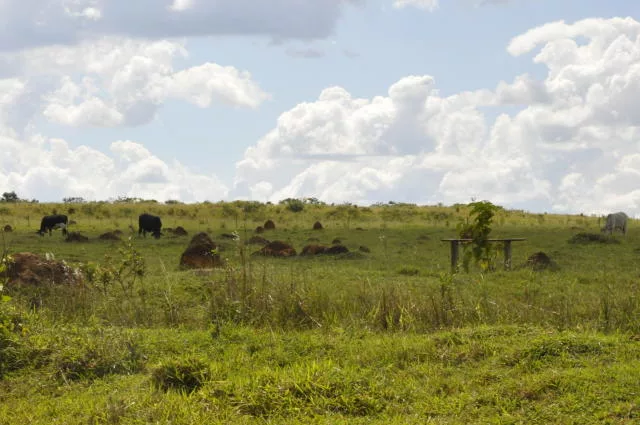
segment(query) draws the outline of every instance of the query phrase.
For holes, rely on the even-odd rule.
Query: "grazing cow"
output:
[[[612,214],[607,215],[605,225],[601,230],[603,232],[607,232],[611,234],[616,230],[620,230],[624,234],[626,234],[628,217],[624,212],[617,212]]]
[[[62,214],[58,214],[54,215],[44,216],[41,221],[41,225],[39,230],[36,232],[42,236],[48,231],[50,236],[52,235],[52,230],[60,228],[63,235],[67,235],[68,217]]]
[[[156,239],[162,235],[161,230],[162,225],[160,217],[144,213],[139,216],[139,235],[141,232],[145,238],[147,232],[151,233]]]

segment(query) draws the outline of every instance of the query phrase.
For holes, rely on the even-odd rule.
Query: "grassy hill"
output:
[[[499,210],[494,219],[491,237],[525,237],[526,241],[513,243],[513,270],[502,270],[500,249],[496,246],[491,272],[472,265],[468,273],[450,273],[449,246],[440,239],[457,236],[456,226],[470,214],[468,206],[421,206],[389,204],[368,207],[295,203],[270,205],[248,202],[193,204],[134,203],[0,204],[0,226],[10,225],[15,231],[0,234],[5,253],[30,252],[64,262],[83,283],[69,284],[6,284],[3,293],[10,298],[0,305],[0,423],[175,423],[422,423],[632,423],[640,414],[637,390],[640,324],[639,287],[640,230],[632,219],[627,235],[593,241],[575,235],[599,234],[600,218]],[[259,236],[290,243],[299,253],[306,244],[330,245],[336,238],[350,250],[349,254],[276,258],[251,255],[261,246],[245,244],[269,218],[277,227]],[[192,235],[203,230],[212,237],[227,265],[205,270],[180,270],[178,262]],[[69,228],[88,237],[88,242],[65,242],[59,231],[51,237],[36,234],[42,214],[65,213],[75,222]],[[190,235],[180,238],[167,232],[161,239],[137,236],[137,216],[144,211],[162,216],[164,228],[184,227]],[[537,272],[526,263],[533,254],[542,252],[552,260],[555,267]],[[122,241],[101,241],[98,235],[118,229],[123,232]],[[316,220],[323,224],[323,230],[311,229]]]

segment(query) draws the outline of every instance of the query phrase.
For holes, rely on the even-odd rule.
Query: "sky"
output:
[[[508,208],[537,212],[603,214],[618,211],[640,218],[640,2],[621,0],[335,0],[0,0],[0,192],[14,191],[22,198],[58,203],[67,196],[102,201],[124,196],[188,202],[244,200],[267,201],[312,197],[331,203],[370,204],[389,201],[433,205],[487,200]]]

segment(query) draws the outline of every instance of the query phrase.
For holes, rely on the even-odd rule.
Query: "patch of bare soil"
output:
[[[252,255],[258,255],[278,257],[289,257],[296,256],[297,254],[296,250],[290,245],[284,242],[280,241],[271,241],[261,249]]]
[[[82,274],[76,269],[70,266],[65,262],[47,258],[30,252],[14,253],[7,264],[7,269],[2,276],[8,278],[7,286],[16,285],[60,285],[65,284],[70,285],[74,285],[82,283]]]

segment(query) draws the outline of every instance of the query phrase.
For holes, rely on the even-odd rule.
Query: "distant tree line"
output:
[[[35,199],[27,200],[29,199],[22,199],[17,195],[15,191],[10,191],[12,192],[5,192],[3,193],[1,198],[0,199],[0,203],[16,203],[21,202],[38,203],[39,201]]]

